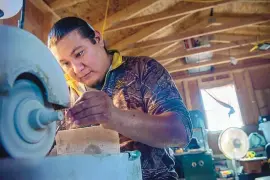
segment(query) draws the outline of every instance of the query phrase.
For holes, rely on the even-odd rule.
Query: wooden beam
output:
[[[159,55],[160,52],[167,52],[164,54],[167,54],[174,51],[176,49],[170,47],[175,47],[175,44],[179,44],[179,42],[175,42],[175,43],[166,44],[148,48],[144,48],[140,49],[141,48],[135,49],[128,49],[120,52],[124,53],[127,52],[138,55],[144,55],[152,57],[158,55]],[[195,27],[197,27],[197,24],[201,24],[198,22],[201,22],[202,19],[201,14],[197,13],[193,13],[193,14],[186,15],[187,17],[185,20],[180,23],[177,23],[177,25],[180,30],[181,27],[181,31],[185,31],[188,29]],[[159,37],[163,37],[175,31],[175,28],[171,27],[167,27],[165,31],[162,31],[155,34],[155,36],[153,36],[153,35],[146,39],[151,39]],[[192,24],[196,24],[195,26]]]
[[[238,72],[242,72],[246,70],[251,70],[263,68],[269,68],[270,66],[270,60],[269,62],[265,62],[265,60],[262,64],[260,61],[260,63],[240,65],[240,66],[237,65],[233,68],[229,68],[218,70],[213,71],[215,72],[208,72],[192,74],[188,74],[181,76],[172,76],[175,82],[178,83],[187,80],[187,81],[199,79],[197,78],[207,78],[209,77],[221,75],[231,73]],[[255,61],[258,61],[256,58]],[[269,56],[265,56],[266,58]],[[270,59],[270,56],[269,57]]]
[[[203,47],[196,49],[187,50],[183,50],[182,52],[178,50],[177,52],[164,56],[159,56],[155,58],[160,61],[165,66],[175,61],[175,58],[181,58],[189,56],[207,52],[215,52],[219,51],[226,50],[239,47],[248,45],[264,40],[270,40],[270,34],[269,36],[265,36],[255,37],[244,40],[236,41],[232,41],[231,43],[223,44],[215,44],[210,46],[212,47]]]
[[[239,0],[242,2],[248,2],[255,3],[253,2],[258,3],[269,3],[269,0]]]
[[[223,1],[211,3],[194,3],[186,4],[180,3],[176,6],[180,8],[173,7],[175,8],[173,10],[171,9],[158,13],[140,17],[127,20],[113,23],[112,27],[108,29],[106,29],[106,32],[110,32],[119,30],[136,26],[142,25],[159,21],[176,17],[178,17],[192,13],[194,13],[205,10],[209,9],[222,5],[233,2],[235,2],[235,0],[223,0]]]
[[[214,59],[207,61],[199,63],[197,63],[187,64],[183,66],[179,66],[169,67],[167,68],[170,73],[171,73],[188,70],[191,69],[203,67],[208,66],[218,65],[221,64],[230,63],[231,61],[229,56],[226,58],[220,58]],[[238,61],[242,61],[243,60],[250,59],[258,57],[267,56],[265,55],[270,55],[270,51],[263,51],[259,52],[247,53],[243,55],[238,55],[233,57]]]
[[[69,1],[63,0],[56,0],[49,4],[49,6],[54,10],[56,10],[69,7],[77,4],[80,3],[88,1],[89,0],[67,0]]]
[[[42,38],[43,42],[47,45],[48,37],[48,35],[53,25],[53,18],[51,14],[46,15],[48,16],[44,16],[44,18],[42,28],[43,32],[41,33],[43,33],[43,37]]]
[[[56,14],[52,8],[46,3],[42,0],[29,0],[32,4],[42,11],[44,14],[47,13],[51,13],[55,19],[56,21],[60,19],[60,16]]]
[[[154,54],[161,49],[168,47],[168,45],[161,45],[159,46],[148,48],[138,54],[138,56],[144,56],[153,57]]]
[[[244,80],[247,88],[249,99],[250,100],[252,113],[251,113],[253,116],[254,121],[258,119],[256,118],[260,115],[259,112],[258,104],[257,103],[256,98],[253,87],[249,71],[244,71]]]
[[[153,57],[168,50],[176,45],[178,43],[171,43],[173,44],[165,45],[164,45],[153,47],[144,51],[137,55],[140,56],[146,56]]]
[[[270,15],[259,15],[255,16],[247,17],[225,18],[219,18],[218,21],[223,24],[219,26],[213,26],[203,29],[194,30],[172,35],[165,37],[152,40],[144,41],[146,42],[140,42],[127,45],[127,49],[138,48],[142,48],[151,47],[164,44],[171,43],[178,41],[182,41],[183,40],[192,38],[202,36],[218,33],[233,29],[240,28],[248,25],[261,23],[264,22],[269,22],[270,20]]]
[[[257,26],[259,27],[251,26],[247,26],[245,27],[240,28],[236,29],[233,29],[226,32],[227,33],[238,35],[247,35],[251,36],[264,35],[268,35],[270,30],[270,27],[261,27]]]
[[[161,0],[138,0],[138,1],[129,6],[122,10],[115,13],[107,18],[106,24],[106,28],[110,28],[112,25],[114,23],[118,21],[125,20],[133,17],[139,14],[146,9],[155,4],[159,2]],[[103,22],[105,21],[100,21],[100,22],[92,26],[97,30],[101,30],[103,25]]]
[[[151,55],[153,57],[154,57],[162,53],[163,53],[167,54],[165,53],[169,51],[170,52],[171,52],[175,49],[175,46],[179,47],[177,46],[178,42],[176,42],[171,44],[170,44],[163,48],[161,48]],[[171,49],[172,51],[170,51]]]
[[[129,44],[136,42],[141,41],[146,38],[156,33],[164,30],[169,26],[170,26],[187,18],[190,15],[187,15],[180,18],[174,18],[164,21],[157,22],[151,25],[146,27],[134,34],[119,42],[111,46],[110,49],[114,49],[123,50]]]
[[[215,34],[211,35],[211,37],[210,42],[215,43],[230,43],[232,41],[237,41],[244,40],[255,36],[245,35],[237,35],[233,34],[221,33],[217,33],[219,34]]]
[[[190,93],[188,83],[188,81],[184,81],[183,83],[185,92],[184,94],[185,94],[186,105],[189,110],[192,110],[192,107]]]

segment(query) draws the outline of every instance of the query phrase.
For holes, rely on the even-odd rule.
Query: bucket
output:
[[[265,121],[267,122],[260,123],[259,126],[259,130],[262,131],[267,142],[270,143],[270,121]]]

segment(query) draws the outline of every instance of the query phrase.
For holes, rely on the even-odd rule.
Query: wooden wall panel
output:
[[[226,72],[228,73],[232,73],[233,77],[231,80],[235,83],[235,86],[240,108],[243,120],[245,125],[242,129],[248,134],[258,131],[257,123],[259,115],[266,115],[270,114],[270,89],[269,85],[270,79],[269,75],[270,71],[270,68],[264,67],[259,68],[232,72]],[[199,77],[187,79],[183,79],[183,84],[178,86],[178,88],[185,92],[185,98],[189,100],[185,101],[190,104],[190,109],[199,109],[204,113],[203,105],[202,100],[200,96],[200,91],[199,89],[202,84],[200,80],[204,77]],[[214,154],[221,154],[218,147],[218,139],[220,132],[208,132],[208,142],[211,149],[213,150]],[[208,88],[214,87],[220,83],[215,83],[214,81],[206,84]],[[212,76],[207,77],[211,79]],[[178,83],[181,81],[175,81]]]
[[[257,90],[266,89],[270,88],[270,68],[268,67],[264,68],[260,68],[260,69],[249,70],[249,71],[253,86],[254,89]]]
[[[198,84],[198,81],[196,80],[192,80],[188,82],[190,98],[191,100],[192,110],[201,110],[199,111],[204,112],[204,110],[201,96],[200,91]]]
[[[30,2],[27,0],[26,1],[25,11],[24,28],[25,30],[30,32],[40,39],[43,40],[43,26],[44,14],[38,9]],[[11,18],[3,20],[3,24],[11,26],[18,26],[18,21],[20,18],[20,11],[18,14]]]
[[[247,89],[249,98],[250,106],[254,120],[257,120],[255,121],[253,122],[256,123],[259,116],[259,110],[255,95],[254,88],[253,90],[253,85],[251,79],[249,71],[245,71],[243,72],[244,74],[245,84]]]
[[[186,105],[185,91],[184,87],[183,82],[177,82],[176,85],[179,92],[182,98],[185,105]]]
[[[184,92],[185,96],[186,106],[188,110],[192,110],[191,98],[190,93],[188,82],[189,81],[183,81],[184,90],[185,94]]]
[[[249,95],[248,88],[245,82],[245,79],[244,72],[237,72],[239,73],[234,73],[234,78],[237,95],[240,108],[243,120],[245,125],[253,124],[257,122],[258,116],[258,115],[253,113],[252,102],[252,101]]]
[[[260,115],[264,116],[266,115],[270,115],[270,89],[265,89],[261,90],[255,90],[256,101],[257,101],[260,114]]]

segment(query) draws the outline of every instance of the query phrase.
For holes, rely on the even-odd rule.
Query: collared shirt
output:
[[[122,58],[116,58],[114,55],[112,66],[106,76],[105,82],[102,91],[106,92],[111,99],[116,107],[125,110],[137,110],[152,115],[157,115],[166,112],[175,112],[179,114],[181,118],[179,120],[184,124],[186,132],[189,139],[191,138],[191,129],[192,129],[189,115],[180,95],[170,75],[164,67],[155,60],[148,57],[135,57],[119,56]],[[174,169],[174,162],[173,158],[170,154],[168,148],[155,148],[139,142],[134,141],[120,134],[121,152],[127,151],[138,150],[142,153],[141,160],[143,179],[146,180],[176,180],[178,177]]]

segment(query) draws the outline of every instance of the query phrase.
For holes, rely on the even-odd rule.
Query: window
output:
[[[207,89],[201,89],[201,93],[205,111],[209,131],[216,131],[223,130],[230,127],[239,127],[243,126],[243,124],[240,110],[236,93],[234,84],[229,84],[224,86]],[[217,102],[219,101],[223,102],[233,107],[235,111],[234,113],[229,116],[229,113],[230,109],[225,107],[219,103]]]

